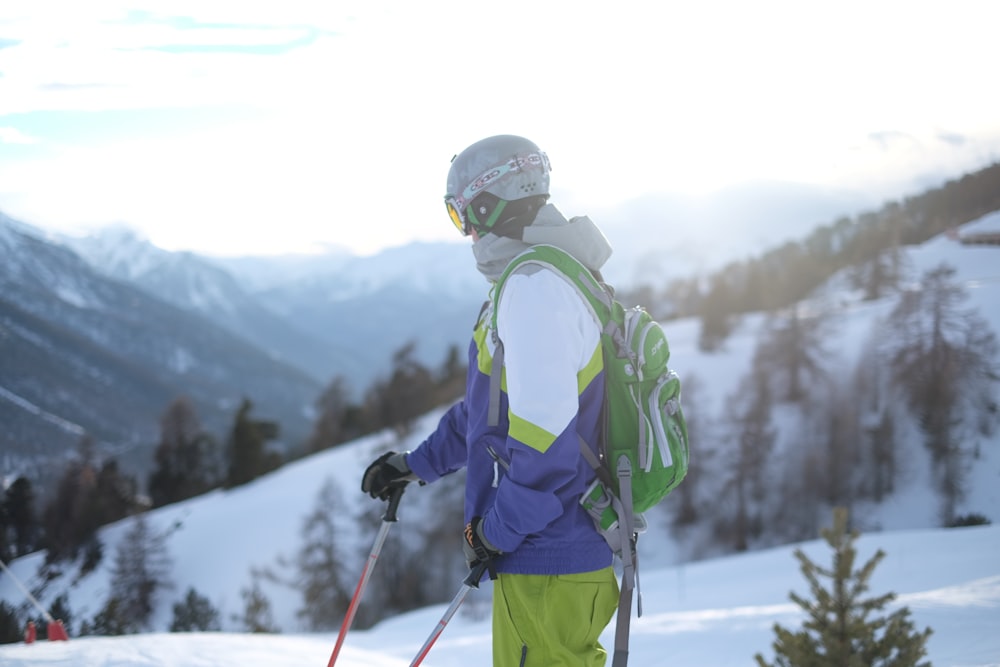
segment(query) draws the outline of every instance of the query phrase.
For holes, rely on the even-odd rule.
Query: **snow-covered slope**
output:
[[[791,546],[671,568],[647,569],[642,580],[644,615],[631,621],[630,665],[675,667],[732,667],[751,664],[754,653],[771,658],[774,622],[793,630],[804,620],[797,607],[788,600],[790,590],[807,596],[808,587],[796,568]],[[937,667],[996,667],[1000,662],[1000,560],[1000,526],[863,535],[857,544],[859,562],[865,562],[879,548],[888,554],[873,576],[871,596],[893,591],[899,595],[891,609],[908,606],[916,631],[929,627],[934,631],[928,642],[928,658]],[[227,633],[159,634],[74,638],[67,642],[0,646],[0,663],[7,667],[82,665],[90,667],[275,667],[328,664],[337,633],[254,635]],[[369,630],[353,630],[347,636],[336,665],[343,667],[395,667],[408,665],[442,617],[446,605],[437,605],[389,619]],[[489,590],[485,584],[479,591],[472,591],[423,664],[429,667],[463,667],[490,664]],[[830,552],[825,543],[814,541],[799,545],[815,563],[830,564]],[[613,646],[613,625],[601,635],[604,647]],[[455,572],[456,593],[463,573]]]

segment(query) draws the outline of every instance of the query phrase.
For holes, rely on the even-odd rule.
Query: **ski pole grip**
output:
[[[389,504],[382,518],[383,522],[394,522],[398,521],[397,515],[398,507],[401,497],[405,489],[405,484],[392,488],[389,498]]]

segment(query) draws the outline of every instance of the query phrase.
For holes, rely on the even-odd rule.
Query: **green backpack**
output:
[[[640,306],[627,309],[614,298],[613,290],[597,280],[587,268],[567,252],[551,245],[535,245],[513,259],[496,283],[494,302],[499,303],[506,280],[514,271],[527,264],[542,265],[567,279],[579,292],[603,326],[601,341],[606,379],[604,410],[604,437],[595,450],[580,438],[581,451],[598,475],[580,501],[624,566],[613,667],[626,664],[631,594],[637,580],[635,549],[637,535],[646,529],[642,513],[655,505],[681,483],[687,473],[689,457],[687,428],[681,405],[681,384],[677,374],[668,367],[670,352],[664,331]],[[491,380],[491,424],[496,424],[503,351],[498,339]],[[490,323],[496,333],[496,306]],[[641,598],[637,609],[641,616]]]

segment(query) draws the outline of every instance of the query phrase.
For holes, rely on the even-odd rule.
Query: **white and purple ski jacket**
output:
[[[498,572],[547,575],[587,572],[611,566],[613,554],[578,501],[596,474],[581,454],[578,434],[588,443],[597,443],[605,380],[598,323],[579,294],[562,276],[541,267],[524,267],[508,277],[497,315],[497,332],[504,348],[499,425],[488,427],[489,385],[495,347],[490,328],[493,293],[475,328],[469,351],[469,368],[465,398],[447,410],[433,433],[406,457],[412,472],[428,483],[466,466],[465,520],[482,515],[485,538],[505,553],[496,561]]]

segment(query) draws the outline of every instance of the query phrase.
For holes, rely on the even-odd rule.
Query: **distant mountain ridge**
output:
[[[31,228],[0,215],[0,424],[0,448],[5,475],[35,470],[43,478],[47,460],[76,448],[84,431],[93,438],[100,449],[126,452],[120,462],[140,472],[151,463],[151,450],[158,437],[159,418],[171,399],[183,394],[192,398],[207,429],[223,434],[242,398],[251,398],[263,417],[281,422],[285,442],[291,444],[304,437],[310,427],[309,412],[322,385],[301,370],[267,355],[254,345],[192,311],[181,309],[134,285],[101,274],[69,248],[30,233]]]
[[[131,231],[120,227],[104,230],[85,238],[61,237],[61,241],[75,250],[97,270],[119,280],[131,282],[182,309],[195,312],[251,342],[274,357],[297,367],[322,383],[342,375],[358,393],[364,390],[377,376],[388,371],[392,353],[411,341],[419,341],[417,357],[432,367],[442,362],[449,346],[466,344],[467,332],[488,287],[471,259],[471,251],[459,252],[456,243],[416,244],[389,249],[373,257],[354,257],[335,252],[325,256],[223,259],[161,250]]]

